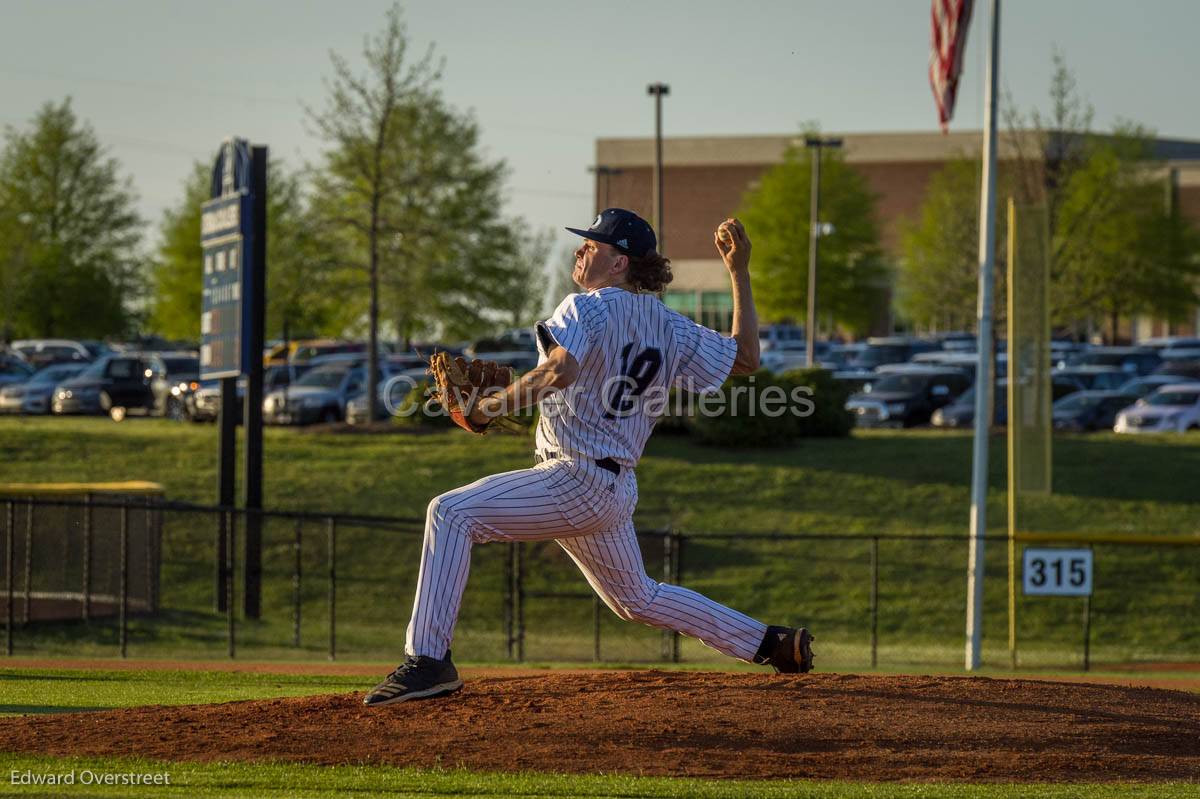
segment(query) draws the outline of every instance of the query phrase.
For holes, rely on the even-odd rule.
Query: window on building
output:
[[[695,321],[698,317],[697,292],[687,291],[667,290],[663,296],[663,300],[667,307]]]
[[[721,332],[729,332],[732,327],[732,319],[733,305],[731,293],[723,292],[701,292],[701,317],[698,321],[705,326]]]
[[[674,291],[668,290],[663,297],[664,303],[673,310],[705,326],[721,332],[730,332],[732,325],[732,314],[733,306],[731,293],[721,291]]]

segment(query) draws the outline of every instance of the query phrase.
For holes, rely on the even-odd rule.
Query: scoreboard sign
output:
[[[200,378],[207,379],[239,376],[248,368],[250,355],[246,352],[248,321],[251,266],[248,262],[252,252],[253,230],[252,196],[249,190],[250,150],[246,140],[230,139],[224,143],[213,169],[212,199],[202,205],[201,226],[201,242],[203,254],[201,320]]]

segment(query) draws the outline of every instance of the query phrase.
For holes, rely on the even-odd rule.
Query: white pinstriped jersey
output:
[[[636,465],[658,417],[665,411],[669,387],[702,392],[718,389],[731,372],[737,350],[736,342],[669,309],[656,296],[610,287],[583,294],[569,294],[549,319],[537,325],[540,362],[546,359],[548,342],[564,347],[580,363],[580,376],[566,391],[542,400],[536,438],[537,451],[568,453],[595,459],[610,458],[629,469]],[[548,333],[554,342],[544,341]]]

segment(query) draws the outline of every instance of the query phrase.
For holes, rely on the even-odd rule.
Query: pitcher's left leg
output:
[[[683,633],[726,655],[748,662],[755,662],[764,641],[768,626],[689,589],[655,581],[646,574],[632,521],[627,519],[618,528],[606,532],[562,540],[558,542],[577,564],[593,588],[611,609],[622,618]]]

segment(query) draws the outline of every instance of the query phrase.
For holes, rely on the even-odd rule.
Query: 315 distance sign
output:
[[[1026,548],[1023,553],[1023,591],[1025,595],[1088,596],[1092,595],[1093,575],[1093,553],[1091,549]]]

